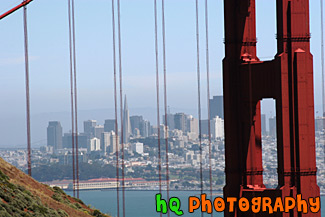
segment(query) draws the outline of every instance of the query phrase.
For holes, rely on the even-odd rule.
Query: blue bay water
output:
[[[159,217],[160,215],[155,210],[155,196],[159,191],[125,191],[125,195],[126,217]],[[102,212],[110,214],[113,217],[117,216],[117,204],[116,199],[117,195],[115,190],[111,190],[103,191],[98,190],[94,191],[80,191],[80,197],[87,205],[90,204],[97,209],[101,210]],[[198,210],[193,213],[188,213],[188,196],[198,196],[200,193],[200,191],[170,191],[170,197],[178,197],[181,201],[181,210],[183,210],[184,214],[182,217],[192,217],[197,216],[201,213]],[[325,196],[321,196],[321,203],[322,201],[321,207],[325,207],[325,200]],[[223,213],[217,213],[215,212],[213,216],[216,217],[223,217]],[[322,211],[322,216],[325,216],[325,208]],[[122,211],[122,201],[121,199],[120,206]],[[176,217],[178,215],[171,214],[172,217]],[[120,200],[122,197],[122,192],[120,192]],[[166,194],[165,196],[164,193],[162,198],[166,198]],[[68,194],[72,195],[72,192],[68,192]],[[208,214],[204,214],[204,216],[209,216]],[[123,213],[120,211],[121,215]]]

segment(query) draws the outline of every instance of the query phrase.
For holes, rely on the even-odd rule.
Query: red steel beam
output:
[[[22,7],[26,6],[27,5],[34,0],[26,0],[22,2],[22,3],[15,7],[5,13],[1,15],[0,16],[0,20],[1,20],[9,15],[13,13]]]

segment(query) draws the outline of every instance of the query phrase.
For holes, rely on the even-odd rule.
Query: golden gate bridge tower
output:
[[[224,108],[225,122],[226,185],[224,189],[224,197],[243,197],[250,198],[257,197],[284,198],[288,196],[296,198],[297,194],[301,194],[303,199],[319,197],[320,191],[316,181],[317,171],[315,153],[313,74],[313,57],[310,51],[309,13],[309,0],[277,0],[277,52],[273,60],[267,61],[260,61],[256,54],[256,35],[255,0],[224,0],[225,20],[225,57],[223,61]],[[260,101],[264,98],[273,98],[276,102],[277,146],[278,166],[278,187],[274,189],[266,189],[263,183],[261,120]],[[225,211],[225,217],[262,216],[280,216],[285,217],[314,216],[321,217],[320,212],[303,214],[294,209],[287,213],[281,212],[270,214],[263,212],[258,213],[242,212],[235,207],[235,212]]]

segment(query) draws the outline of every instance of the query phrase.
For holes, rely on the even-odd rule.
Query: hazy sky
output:
[[[67,0],[34,0],[28,7],[28,21],[30,60],[31,110],[33,114],[52,112],[70,111],[69,92],[69,66]],[[75,0],[76,8],[76,31],[79,109],[84,110],[102,108],[113,108],[112,38],[111,11],[111,0]],[[121,0],[122,36],[123,88],[128,97],[129,108],[155,107],[155,76],[153,0]],[[166,6],[167,63],[168,89],[168,102],[171,108],[183,108],[196,109],[197,105],[195,20],[195,0],[165,0]],[[0,21],[0,109],[1,119],[13,116],[23,116],[25,112],[25,101],[23,33],[22,10]],[[222,94],[222,67],[221,63],[224,53],[223,0],[209,0],[209,20],[211,87],[211,95]],[[276,51],[276,27],[275,0],[257,0],[257,20],[258,56],[263,60],[272,58]],[[316,0],[310,0],[311,49],[314,56],[315,100],[316,105],[321,105],[320,36],[320,3]],[[203,5],[204,1],[200,1],[201,31],[202,107],[206,108],[206,98],[205,61]],[[22,0],[1,0],[0,13],[5,11],[18,4]],[[269,109],[265,109],[264,113],[269,113]],[[0,129],[6,127],[1,123]]]

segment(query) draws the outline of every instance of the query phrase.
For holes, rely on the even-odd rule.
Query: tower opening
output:
[[[278,164],[277,157],[277,134],[276,117],[275,100],[270,98],[266,98],[261,101],[261,118],[262,140],[262,147],[263,173],[263,182],[266,188],[276,188],[278,184],[278,179],[277,168]]]

